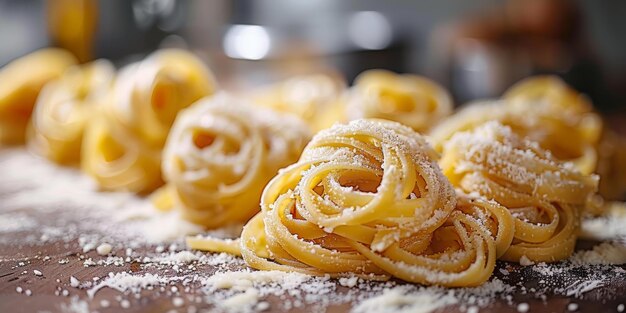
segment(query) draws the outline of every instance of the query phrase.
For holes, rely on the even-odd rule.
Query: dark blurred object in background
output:
[[[576,88],[589,95],[600,110],[611,111],[626,108],[626,42],[623,38],[626,27],[626,1],[492,0],[396,1],[381,3],[375,0],[319,1],[268,0],[261,2],[245,0],[230,1],[170,0],[66,0],[54,1],[32,0],[0,0],[0,65],[26,53],[51,44],[62,46],[72,51],[83,61],[95,58],[108,58],[121,65],[163,46],[188,47],[201,55],[215,71],[223,85],[232,88],[241,88],[276,81],[288,76],[336,68],[351,81],[360,71],[375,68],[422,74],[433,78],[449,87],[458,104],[476,98],[497,96],[515,81],[532,74],[557,74]]]
[[[475,16],[465,18],[443,27],[434,32],[433,39],[436,54],[439,58],[440,72],[452,87],[460,101],[486,97],[496,97],[513,82],[527,76],[539,74],[557,74],[563,78],[571,85],[589,96],[604,109],[618,108],[619,104],[613,98],[602,69],[602,58],[598,56],[597,48],[587,37],[587,25],[583,19],[584,15],[576,2],[565,0],[510,0],[503,4],[492,8]]]

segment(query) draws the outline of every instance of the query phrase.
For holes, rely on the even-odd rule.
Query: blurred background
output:
[[[292,75],[316,72],[340,72],[351,82],[360,71],[375,68],[426,75],[448,87],[458,104],[472,99],[499,96],[503,90],[521,78],[535,74],[555,73],[590,97],[600,112],[614,112],[626,110],[626,1],[496,0],[385,1],[367,0],[266,0],[262,1],[192,0],[0,0],[0,66],[19,56],[45,46],[58,46],[71,50],[83,61],[105,57],[120,65],[136,60],[161,47],[186,47],[202,56],[226,88],[237,89],[272,82]]]

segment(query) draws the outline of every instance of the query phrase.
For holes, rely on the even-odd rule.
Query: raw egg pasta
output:
[[[67,68],[78,62],[68,51],[54,48],[47,48],[29,54],[11,62],[0,70],[0,107],[0,144],[15,144],[24,143],[27,126],[34,106],[40,91],[46,83],[61,76]]]
[[[197,100],[214,92],[215,83],[212,75],[200,60],[188,52],[173,49],[157,51],[142,61],[127,66],[120,71],[109,96],[85,134],[82,152],[82,169],[95,179],[103,189],[125,190],[140,192],[150,191],[162,184],[160,169],[161,152],[171,126],[178,112]]]
[[[384,70],[370,70],[361,74],[356,78],[355,83],[349,92],[347,102],[347,114],[350,119],[371,118],[380,118],[399,122],[408,126],[419,132],[425,132],[438,122],[452,113],[452,101],[448,92],[438,84],[424,77],[408,74],[400,75]]]
[[[317,134],[307,146],[298,162],[282,170],[265,188],[261,202],[261,212],[246,224],[241,235],[239,251],[248,265],[256,269],[292,271],[315,275],[339,276],[351,273],[367,277],[382,278],[392,276],[411,282],[449,286],[470,286],[482,284],[491,276],[495,263],[497,248],[491,230],[478,218],[486,215],[466,213],[456,209],[456,193],[436,164],[436,155],[422,137],[409,128],[395,122],[380,120],[357,120],[346,125],[338,124]],[[232,243],[203,246],[209,250],[232,250]]]
[[[186,219],[209,228],[213,228],[232,223],[244,223],[259,211],[259,201],[264,187],[279,169],[296,161],[311,136],[307,125],[297,117],[250,105],[226,94],[220,94],[196,103],[179,114],[169,136],[164,150],[163,171],[167,187],[159,191],[160,195],[155,196],[156,205],[161,208],[173,206],[181,209]]]
[[[465,192],[478,194],[488,199],[495,201],[509,210],[514,219],[514,238],[511,245],[501,258],[510,261],[519,261],[523,256],[534,262],[551,262],[567,258],[573,251],[577,236],[581,212],[596,192],[598,183],[598,176],[581,174],[573,165],[557,161],[549,152],[539,147],[537,143],[521,138],[508,127],[496,122],[489,122],[470,131],[456,133],[444,146],[440,165],[451,183]]]
[[[77,163],[80,159],[81,147],[84,130],[91,116],[106,97],[110,89],[114,76],[114,67],[109,61],[99,60],[85,65],[70,68],[58,79],[47,84],[40,93],[33,113],[28,135],[28,144],[33,151],[58,163],[70,164]]]
[[[260,89],[253,93],[252,100],[257,104],[274,109],[279,111],[291,113],[303,119],[310,125],[313,130],[320,130],[329,127],[336,122],[340,122],[345,120],[345,109],[339,100],[343,94],[345,87],[345,83],[342,79],[329,75],[318,74],[314,75],[309,75],[297,76],[276,84]]]

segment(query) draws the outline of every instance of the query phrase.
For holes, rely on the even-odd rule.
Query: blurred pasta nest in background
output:
[[[408,74],[401,75],[385,70],[369,70],[360,74],[355,80],[354,86],[350,90],[347,97],[347,115],[352,120],[363,118],[380,118],[399,122],[410,127],[419,132],[424,132],[452,113],[453,105],[451,97],[445,89],[436,83],[424,77]]]
[[[262,190],[279,169],[296,161],[311,135],[305,123],[297,117],[250,105],[225,93],[222,93],[200,101],[180,112],[168,138],[164,152],[163,171],[167,186],[155,194],[155,204],[164,210],[173,206],[182,209],[183,215],[186,219],[209,228],[213,228],[233,223],[243,223],[252,217],[258,210]]]
[[[92,116],[104,102],[107,97],[114,79],[115,70],[112,64],[106,60],[98,60],[91,63],[71,67],[59,78],[47,84],[42,90],[37,100],[30,125],[28,136],[28,143],[33,151],[58,163],[67,164],[79,163],[80,159],[80,154],[84,130],[87,126]]]
[[[502,100],[473,102],[469,104],[431,130],[430,136],[436,150],[442,151],[445,142],[459,131],[471,130],[489,121],[497,121],[511,128],[514,133],[536,142],[544,149],[549,151],[557,160],[572,162],[581,173],[586,174],[597,172],[602,178],[600,185],[600,194],[610,199],[619,199],[626,190],[626,179],[614,177],[611,170],[626,171],[626,158],[620,162],[618,152],[626,146],[618,141],[618,137],[605,127],[601,117],[593,111],[592,106],[586,97],[572,89],[559,79],[551,76],[539,76],[526,79],[511,87],[504,95]],[[587,207],[589,213],[598,214],[601,209],[601,204]]]
[[[45,84],[61,76],[67,68],[78,63],[74,56],[65,50],[53,48],[46,48],[32,53],[17,59],[11,62],[0,70],[0,116],[0,144],[19,144],[24,142],[27,127],[38,95]]]
[[[120,70],[108,98],[95,115],[91,125],[87,128],[82,149],[82,169],[95,179],[103,189],[126,190],[137,192],[147,192],[159,187],[162,183],[160,168],[161,152],[170,128],[179,110],[183,109],[199,99],[212,94],[217,87],[212,74],[202,61],[189,52],[182,50],[169,49],[155,52],[142,61],[128,65]]]

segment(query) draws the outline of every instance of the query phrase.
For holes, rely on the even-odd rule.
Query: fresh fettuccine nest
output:
[[[264,187],[279,169],[296,161],[305,145],[310,138],[310,132],[304,122],[296,117],[253,106],[223,93],[198,102],[180,113],[169,136],[164,152],[163,171],[167,185],[154,196],[155,204],[162,209],[176,207],[182,210],[184,217],[191,221],[212,229],[230,223],[244,223],[259,211],[259,201]]]
[[[573,251],[576,241],[581,213],[591,200],[597,190],[598,175],[583,175],[571,164],[560,162],[553,157],[549,151],[544,150],[536,143],[520,137],[508,127],[495,122],[489,122],[471,131],[457,133],[444,145],[440,166],[453,185],[469,193],[475,193],[488,199],[492,199],[509,210],[515,226],[507,231],[515,235],[512,244],[500,258],[517,262],[524,256],[533,262],[551,262],[567,258]]]

